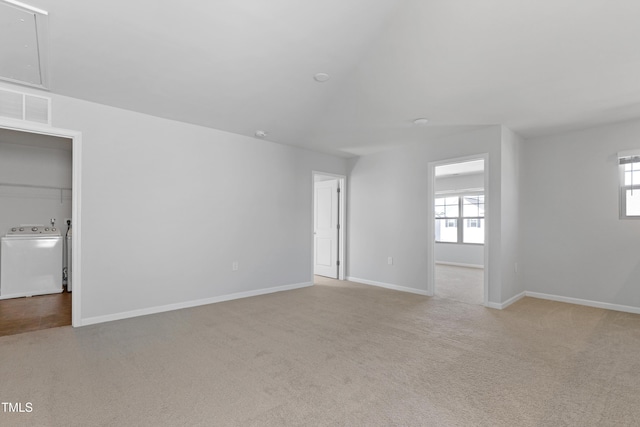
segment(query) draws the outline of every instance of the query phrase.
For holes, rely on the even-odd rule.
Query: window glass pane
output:
[[[436,219],[435,224],[435,238],[437,242],[448,242],[457,243],[457,219]]]
[[[458,204],[454,204],[456,205],[447,205],[446,208],[446,217],[458,217],[459,215],[459,208]]]
[[[471,243],[484,244],[484,219],[477,218],[479,219],[469,219],[463,220],[463,243]]]
[[[457,205],[458,203],[459,198],[457,197],[447,197],[446,200],[446,204],[449,205]]]
[[[632,172],[630,171],[625,171],[624,185],[633,185],[634,181],[636,181],[632,178],[637,178],[637,176],[633,177],[632,176]]]
[[[484,195],[475,195],[473,196],[465,196],[463,202],[463,217],[484,217]]]
[[[626,190],[626,216],[640,216],[640,189],[636,189],[634,190]]]
[[[459,217],[459,197],[447,197],[445,198],[436,198],[434,203],[435,211],[435,218],[450,217]]]
[[[455,196],[457,197],[447,197],[446,200],[446,217],[458,217],[459,215],[459,197]]]
[[[436,198],[435,201],[435,217],[437,218],[444,217],[445,215],[445,199],[443,198]]]
[[[478,213],[478,205],[477,200],[476,198],[468,197],[464,197],[463,204],[463,216],[466,217],[475,217],[479,216]]]
[[[635,185],[640,184],[640,163],[629,163],[624,165],[624,185]]]

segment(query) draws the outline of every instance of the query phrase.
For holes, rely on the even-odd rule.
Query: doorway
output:
[[[313,235],[312,262],[313,276],[321,276],[341,280],[345,279],[345,265],[344,260],[345,256],[346,190],[346,179],[345,175],[339,175],[314,171],[312,176],[313,188],[313,205],[312,231]]]
[[[488,175],[486,169],[486,155],[449,160],[432,164],[430,174],[432,181],[430,202],[431,208],[430,222],[431,240],[430,275],[431,279],[430,294],[470,304],[486,305],[488,300],[487,271],[488,261],[487,239]]]
[[[5,236],[9,227],[25,223],[42,225],[52,231],[55,227],[62,242],[62,253],[68,256],[72,251],[66,273],[73,270],[73,288],[71,294],[66,290],[68,276],[60,272],[60,282],[66,287],[60,292],[14,298],[0,299],[4,314],[0,320],[0,328],[11,334],[66,325],[81,326],[80,297],[81,286],[79,237],[80,233],[80,158],[81,136],[79,132],[52,128],[35,123],[0,120],[0,140],[11,145],[9,152],[19,155],[18,151],[38,153],[24,174],[20,174],[18,169],[12,173],[6,172],[0,180],[5,195],[17,199],[16,203],[4,203],[3,215],[0,219],[1,224],[0,235]],[[67,219],[73,223],[73,235],[67,239]],[[67,242],[71,243],[71,251],[66,250]],[[60,159],[66,156],[67,160],[60,163]],[[54,240],[58,240],[58,236],[52,236]],[[48,162],[47,153],[51,155]]]

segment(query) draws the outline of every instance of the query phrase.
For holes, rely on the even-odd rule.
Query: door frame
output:
[[[82,133],[79,131],[55,128],[45,125],[18,120],[0,118],[0,128],[22,132],[65,138],[72,140],[72,224],[73,228],[72,241],[72,262],[73,280],[72,303],[72,323],[73,327],[77,327],[82,326],[81,307],[82,276],[81,261],[82,256],[81,245],[81,172],[82,146]]]
[[[338,280],[345,280],[346,276],[346,258],[345,254],[346,246],[346,233],[347,225],[346,221],[347,215],[347,179],[346,175],[332,173],[313,170],[311,177],[311,200],[311,228],[310,232],[311,242],[311,263],[310,267],[311,271],[311,283],[314,283],[314,267],[315,263],[314,254],[315,250],[314,245],[314,227],[315,205],[315,179],[316,175],[327,176],[338,179],[340,191],[339,198],[339,202],[340,210],[338,215],[340,227],[337,259],[340,264],[338,270]]]
[[[427,263],[429,270],[427,277],[427,295],[431,296],[435,295],[435,215],[434,211],[435,201],[435,170],[437,166],[461,163],[474,160],[484,160],[484,168],[483,172],[484,182],[485,208],[484,263],[484,278],[483,276],[484,297],[483,306],[489,306],[489,283],[490,274],[489,251],[492,200],[490,196],[489,173],[490,166],[488,153],[483,153],[472,155],[431,162],[428,163],[428,201],[428,240]]]

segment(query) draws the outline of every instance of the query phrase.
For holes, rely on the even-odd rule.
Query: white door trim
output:
[[[55,128],[48,126],[33,123],[7,119],[0,119],[0,128],[23,132],[66,138],[72,140],[72,224],[73,228],[72,243],[72,262],[73,280],[72,303],[72,326],[77,327],[82,326],[81,307],[82,274],[81,267],[81,258],[82,254],[81,247],[81,184],[82,134],[78,131]]]
[[[440,161],[428,162],[428,193],[427,197],[428,203],[428,240],[427,263],[429,270],[427,277],[427,295],[432,296],[435,294],[435,217],[434,209],[435,187],[435,167],[451,164],[481,159],[484,159],[484,171],[485,217],[484,269],[484,306],[489,306],[489,300],[490,273],[489,252],[491,216],[492,201],[490,197],[489,178],[489,170],[490,166],[488,153],[482,153],[480,154],[448,159]]]
[[[337,174],[313,170],[311,177],[311,221],[310,234],[311,242],[309,247],[312,247],[311,256],[311,262],[310,266],[311,272],[310,276],[312,284],[314,281],[313,236],[313,217],[315,210],[315,176],[318,175],[333,177],[339,179],[340,194],[339,198],[340,208],[339,216],[340,228],[338,250],[338,260],[340,264],[338,271],[338,280],[345,280],[346,274],[346,231],[347,225],[346,221],[347,215],[347,179],[346,175]]]

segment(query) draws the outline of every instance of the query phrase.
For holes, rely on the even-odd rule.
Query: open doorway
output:
[[[433,236],[433,261],[432,265],[433,279],[433,294],[440,297],[472,304],[485,305],[488,299],[485,268],[487,256],[486,245],[487,198],[485,158],[481,157],[439,163],[433,166],[433,216],[432,220]]]
[[[346,188],[346,176],[313,171],[313,241],[312,260],[313,276],[320,276],[332,279],[344,280],[345,276],[344,257],[345,252]]]
[[[79,220],[79,189],[74,187],[78,181],[80,134],[76,132],[61,130],[30,123],[6,124],[0,122],[0,148],[3,154],[0,162],[6,163],[0,171],[0,197],[2,201],[0,212],[0,234],[2,241],[0,256],[3,266],[0,281],[0,336],[68,325],[80,326],[79,269],[79,259],[74,259],[79,252],[73,243],[79,240],[76,220]],[[76,230],[75,237],[68,231],[72,225]]]

